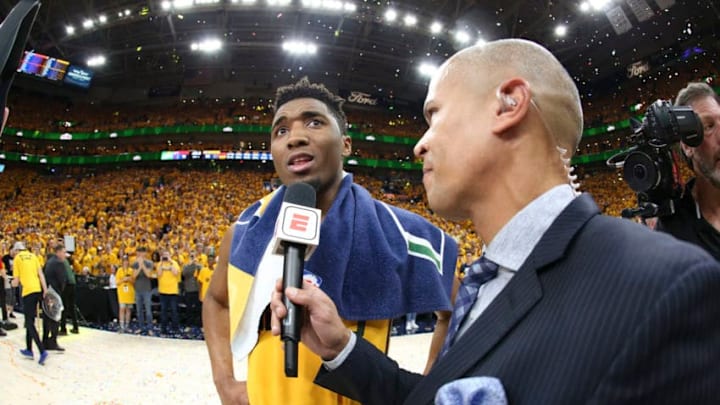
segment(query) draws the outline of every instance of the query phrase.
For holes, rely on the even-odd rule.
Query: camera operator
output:
[[[656,229],[697,245],[703,248],[720,261],[720,105],[718,97],[710,86],[704,83],[690,83],[678,93],[675,105],[690,106],[701,119],[704,132],[703,142],[698,147],[691,147],[681,142],[680,147],[695,177],[688,182],[679,200],[675,201],[676,209],[674,214],[659,218]]]

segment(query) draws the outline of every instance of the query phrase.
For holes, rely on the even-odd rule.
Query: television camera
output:
[[[689,106],[674,106],[668,101],[658,100],[649,106],[643,120],[630,119],[633,133],[627,138],[632,147],[609,158],[606,163],[610,167],[623,168],[624,179],[637,196],[639,206],[623,210],[622,217],[629,218],[639,216],[643,218],[657,217],[672,215],[675,211],[675,201],[683,191],[680,182],[677,149],[672,146],[680,141],[691,147],[699,146],[703,140],[703,129],[701,121]]]

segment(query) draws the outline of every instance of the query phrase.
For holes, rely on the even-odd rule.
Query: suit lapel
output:
[[[572,202],[553,223],[525,262],[508,284],[479,317],[435,366],[428,375],[410,394],[406,400],[405,404],[422,404],[432,402],[436,392],[441,386],[450,381],[467,376],[501,340],[542,298],[542,288],[538,274],[546,269],[547,265],[561,258],[573,237],[591,217],[598,214],[599,210],[589,195],[583,194]]]

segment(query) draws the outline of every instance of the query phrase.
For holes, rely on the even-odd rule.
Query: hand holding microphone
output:
[[[338,355],[348,344],[351,332],[345,325],[340,317],[333,301],[319,287],[307,282],[300,288],[291,287],[285,288],[283,280],[278,279],[270,301],[272,334],[281,335],[281,324],[288,314],[288,310],[284,303],[285,298],[295,304],[303,307],[305,314],[305,321],[301,329],[303,343],[314,353],[326,361],[335,359]]]
[[[310,256],[314,248],[319,243],[319,233],[321,218],[321,211],[315,208],[316,204],[316,190],[307,183],[296,183],[287,187],[276,225],[275,234],[274,253],[284,255],[283,280],[283,292],[288,287],[302,288],[303,275],[305,259]],[[287,377],[297,377],[298,347],[302,325],[302,308],[296,305],[285,296],[283,302],[288,314],[282,321],[282,339],[285,345],[285,373]]]

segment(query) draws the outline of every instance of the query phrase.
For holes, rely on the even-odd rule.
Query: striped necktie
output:
[[[453,343],[457,333],[467,314],[474,304],[477,298],[478,291],[481,285],[493,279],[497,276],[499,266],[488,259],[484,255],[472,264],[462,282],[457,295],[448,332],[440,356],[441,357],[445,354]]]

